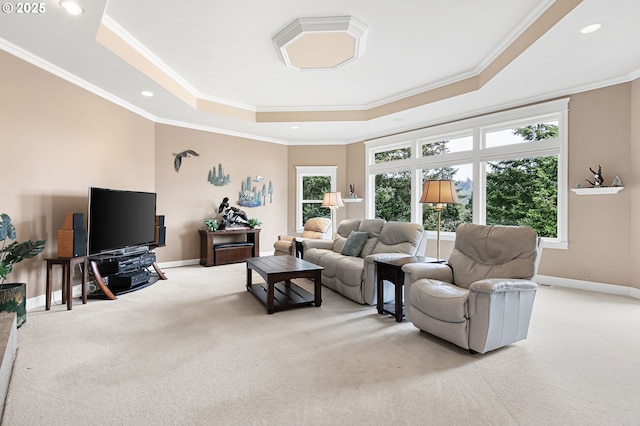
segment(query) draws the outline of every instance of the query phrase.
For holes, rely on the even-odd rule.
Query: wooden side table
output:
[[[442,263],[445,261],[434,258],[419,256],[409,256],[405,257],[381,260],[376,260],[377,292],[377,310],[379,314],[390,314],[394,316],[397,322],[402,322],[404,317],[403,300],[403,295],[404,273],[402,270],[402,265],[413,263]],[[384,281],[390,282],[394,285],[395,293],[394,303],[385,303],[384,298]]]
[[[62,265],[62,302],[67,304],[67,310],[72,310],[72,279],[73,265],[82,264],[82,303],[87,304],[87,256],[80,256],[68,258],[51,258],[45,259],[47,263],[46,284],[46,302],[45,309],[50,311],[51,305],[51,295],[53,290],[52,285],[52,273],[53,265]]]

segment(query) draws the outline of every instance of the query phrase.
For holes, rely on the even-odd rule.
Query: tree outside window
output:
[[[317,217],[322,217],[331,218],[330,209],[321,206],[323,198],[323,194],[327,192],[331,192],[331,176],[304,176],[302,179],[302,187],[303,197],[302,206],[303,224],[310,218]]]
[[[558,193],[558,157],[553,155],[539,157],[487,162],[486,185],[486,224],[491,225],[497,224],[504,225],[527,225],[533,227],[541,237],[557,237]],[[558,124],[548,123],[534,125],[513,129],[513,134],[521,137],[523,141],[531,143],[558,137]]]
[[[398,221],[411,222],[411,173],[408,171],[395,171],[375,175],[375,217],[384,219],[387,221]]]

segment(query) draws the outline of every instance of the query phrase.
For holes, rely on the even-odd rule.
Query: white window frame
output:
[[[568,110],[569,98],[562,99],[458,121],[365,142],[367,155],[365,217],[372,218],[375,213],[375,175],[389,170],[412,170],[412,222],[422,223],[422,207],[418,202],[422,189],[421,172],[422,168],[432,168],[472,163],[473,171],[473,191],[474,195],[473,223],[485,223],[485,215],[484,174],[486,161],[554,155],[558,155],[558,192],[557,207],[558,211],[557,238],[544,238],[546,248],[566,249],[568,245]],[[514,128],[551,120],[558,120],[558,138],[536,142],[536,144],[515,144],[485,148],[486,133],[498,130]],[[473,149],[469,151],[451,153],[429,157],[421,157],[421,145],[428,141],[446,140],[469,135],[473,136]],[[391,149],[411,146],[412,155],[410,159],[375,164],[374,157],[375,153],[387,151]],[[455,239],[455,234],[450,232],[444,232],[441,239]]]
[[[303,200],[303,177],[329,176],[331,183],[331,192],[336,192],[337,184],[337,166],[296,166],[296,232],[300,233],[304,230],[303,215],[303,211],[302,207],[303,203],[322,202],[315,200]]]

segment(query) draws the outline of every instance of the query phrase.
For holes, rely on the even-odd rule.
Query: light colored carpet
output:
[[[267,315],[264,307],[245,288],[245,265],[240,264],[208,268],[193,266],[165,270],[169,279],[112,301],[90,300],[86,306],[75,302],[72,312],[57,304],[48,312],[41,308],[29,312],[27,323],[19,330],[17,354],[2,425],[360,425],[381,424],[424,425],[640,425],[640,302],[634,299],[556,288],[539,289],[528,340],[482,355],[474,355],[417,330],[411,323],[396,323],[392,317],[378,315],[374,307],[360,306],[325,288],[322,307],[306,307]]]

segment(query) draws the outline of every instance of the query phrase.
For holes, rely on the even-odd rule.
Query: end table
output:
[[[51,258],[45,259],[47,264],[46,279],[46,289],[45,310],[50,310],[51,306],[51,294],[53,290],[52,278],[52,273],[53,265],[62,265],[62,302],[67,304],[67,310],[72,310],[72,276],[73,266],[77,264],[81,264],[82,270],[81,295],[83,304],[87,303],[87,256],[79,256],[70,258]]]
[[[379,260],[375,260],[376,265],[377,287],[377,310],[379,314],[390,314],[394,316],[397,322],[402,322],[404,317],[403,300],[403,295],[404,273],[402,270],[402,265],[413,263],[444,263],[445,261],[434,258],[421,256],[410,256],[406,257]],[[394,285],[395,291],[395,298],[394,302],[385,303],[384,298],[384,281],[389,281]]]

